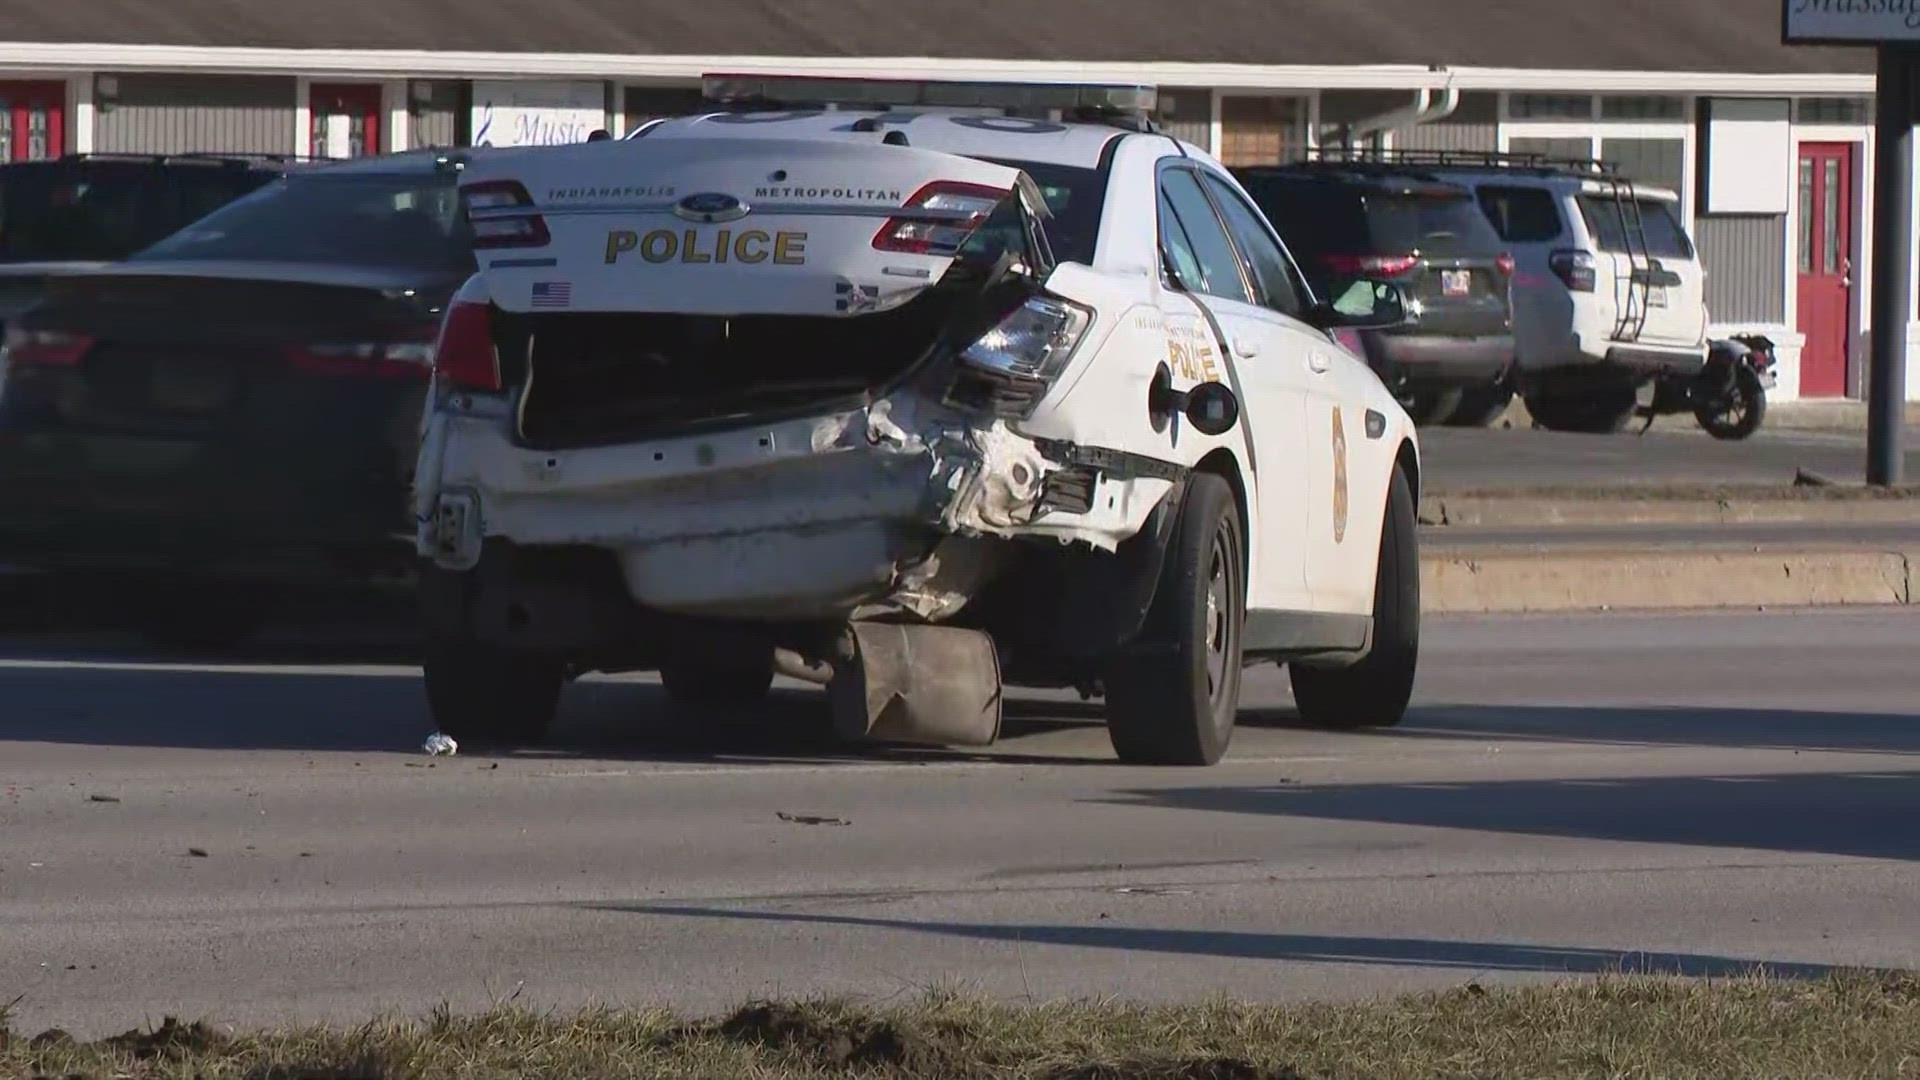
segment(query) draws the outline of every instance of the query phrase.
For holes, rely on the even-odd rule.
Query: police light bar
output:
[[[1157,109],[1158,93],[1156,86],[1133,85],[841,79],[816,77],[737,74],[710,74],[703,77],[703,93],[708,100],[723,105],[771,105],[790,108],[835,106],[883,109],[911,107],[983,108],[1131,114],[1150,114]]]

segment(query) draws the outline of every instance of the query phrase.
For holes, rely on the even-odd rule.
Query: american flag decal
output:
[[[877,286],[869,285],[857,285],[848,281],[842,280],[836,283],[836,310],[840,312],[857,313],[865,311],[878,304],[879,290]]]
[[[532,306],[537,308],[544,307],[561,308],[571,306],[571,284],[567,282],[549,282],[535,282],[532,287],[531,298]]]

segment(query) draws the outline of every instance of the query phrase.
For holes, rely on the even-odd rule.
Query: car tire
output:
[[[425,686],[436,729],[460,741],[501,748],[535,745],[543,740],[554,719],[567,672],[560,657],[503,650],[470,639],[430,636],[426,642],[424,662]]]
[[[1435,426],[1448,423],[1461,406],[1465,396],[1465,388],[1457,387],[1413,391],[1405,394],[1400,403],[1417,426]]]
[[[1743,440],[1758,430],[1763,422],[1767,406],[1765,389],[1761,384],[1759,375],[1743,364],[1736,373],[1735,391],[1738,401],[1722,408],[1702,408],[1696,411],[1696,420],[1714,439],[1734,441]]]
[[[1366,658],[1342,669],[1290,664],[1290,679],[1299,713],[1306,723],[1341,730],[1394,726],[1403,718],[1410,699],[1418,661],[1420,609],[1420,572],[1416,510],[1408,478],[1399,467],[1394,468],[1381,535],[1373,611],[1373,641]]]
[[[1105,679],[1105,708],[1111,742],[1119,758],[1129,764],[1199,766],[1216,764],[1228,748],[1236,718],[1241,676],[1246,560],[1245,533],[1231,488],[1223,478],[1209,473],[1194,473],[1188,482],[1156,592],[1139,639],[1143,647],[1125,650],[1110,661]]]
[[[768,695],[773,681],[773,656],[770,648],[763,653],[744,654],[734,653],[677,657],[663,664],[660,675],[667,697],[677,706],[739,706],[761,701]]]
[[[1534,420],[1550,431],[1589,434],[1612,434],[1624,430],[1634,416],[1637,401],[1635,389],[1630,383],[1619,386],[1595,388],[1583,396],[1530,397],[1525,402]]]
[[[1489,385],[1466,390],[1459,404],[1447,419],[1448,426],[1475,428],[1489,427],[1509,409],[1514,396],[1513,390],[1505,385]]]

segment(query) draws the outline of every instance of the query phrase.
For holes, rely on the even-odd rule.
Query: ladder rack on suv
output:
[[[1510,172],[1542,177],[1568,177],[1604,185],[1603,198],[1609,201],[1617,218],[1628,264],[1628,274],[1614,276],[1617,317],[1612,339],[1628,343],[1638,341],[1648,321],[1654,278],[1662,269],[1651,253],[1636,184],[1612,163],[1594,159],[1562,158],[1533,153],[1328,146],[1309,148],[1302,159],[1288,166],[1383,174],[1418,173],[1438,180],[1443,171]]]

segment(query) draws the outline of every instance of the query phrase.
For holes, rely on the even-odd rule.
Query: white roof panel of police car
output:
[[[1116,117],[1150,110],[1158,95],[1149,87],[1099,87],[1070,84],[1001,84],[862,81],[754,76],[709,76],[706,82],[709,99],[736,102],[736,109],[656,121],[632,132],[627,138],[769,138],[873,143],[897,132],[913,147],[975,158],[1027,161],[1090,168],[1098,167],[1111,142],[1129,133],[1126,128],[1097,120],[1055,119],[1006,115],[1006,110],[1040,111],[1106,108]]]
[[[784,139],[878,143],[887,132],[901,131],[912,147],[974,158],[1029,161],[1087,168],[1097,168],[1109,143],[1129,133],[1110,125],[1027,119],[950,110],[836,111],[812,113],[720,113],[670,119],[637,131],[628,138],[703,138]],[[857,122],[869,118],[883,121],[876,130],[860,131]]]

